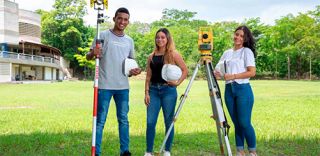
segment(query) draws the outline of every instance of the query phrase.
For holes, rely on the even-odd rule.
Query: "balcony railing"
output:
[[[50,57],[45,57],[37,55],[24,54],[20,53],[11,52],[5,51],[1,51],[0,54],[0,58],[7,58],[12,59],[25,60],[36,61],[40,62],[53,63],[60,65],[60,61],[57,59]]]

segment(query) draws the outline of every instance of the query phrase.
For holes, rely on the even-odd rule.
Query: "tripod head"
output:
[[[212,60],[212,56],[211,52],[213,49],[213,38],[212,29],[209,27],[201,27],[199,28],[198,37],[198,48],[200,52],[201,60],[203,61],[210,60],[210,61]]]

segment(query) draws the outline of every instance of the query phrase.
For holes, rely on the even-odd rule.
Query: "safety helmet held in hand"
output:
[[[134,59],[126,58],[123,62],[122,69],[123,73],[125,76],[129,76],[130,72],[131,68],[132,69],[138,68],[138,64],[137,63]]]
[[[223,61],[218,62],[218,63],[215,68],[215,70],[219,72],[221,75],[222,76],[223,76],[228,72],[227,61],[225,60]]]
[[[176,65],[168,64],[164,64],[166,65],[163,65],[161,73],[162,77],[165,81],[175,81],[179,80],[182,74],[182,72],[180,68]]]

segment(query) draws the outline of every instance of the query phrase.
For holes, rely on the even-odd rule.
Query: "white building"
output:
[[[63,80],[65,70],[67,74],[68,63],[61,57],[61,53],[59,49],[42,44],[41,43],[41,19],[40,15],[34,12],[20,9],[19,8],[17,3],[7,0],[0,0],[0,72],[0,82],[21,81],[46,80],[52,81],[55,80]]]

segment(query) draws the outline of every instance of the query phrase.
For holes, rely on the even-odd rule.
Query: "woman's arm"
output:
[[[247,71],[242,73],[234,74],[225,74],[224,78],[226,79],[224,80],[229,80],[240,79],[244,79],[254,77],[256,73],[256,68],[253,66],[248,66],[247,69]]]
[[[150,66],[151,58],[152,60],[153,53],[149,55],[147,62],[146,73],[145,88],[145,105],[148,106],[150,102],[149,89],[150,82],[152,73]]]

